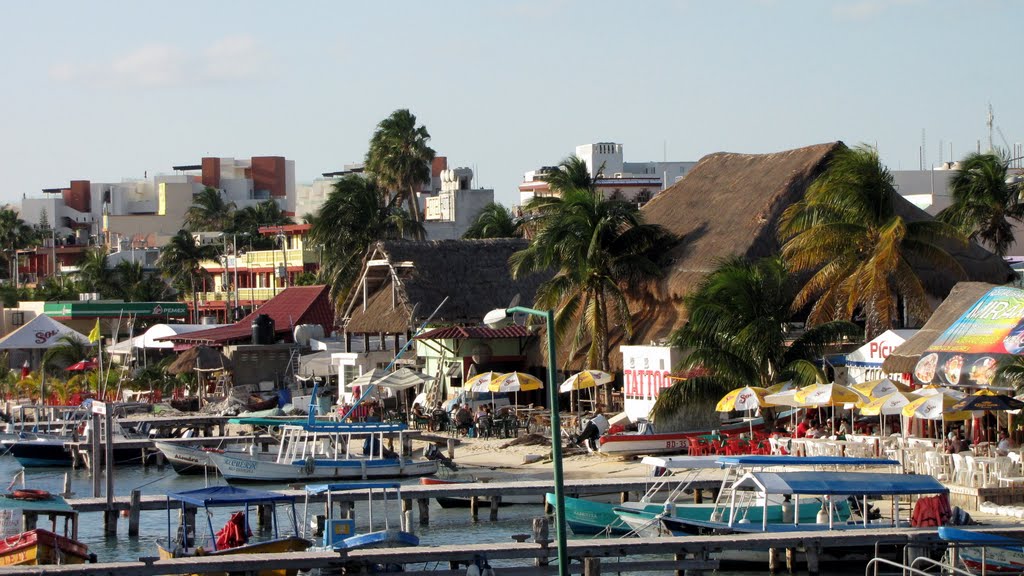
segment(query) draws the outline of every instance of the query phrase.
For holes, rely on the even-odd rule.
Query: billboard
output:
[[[1024,290],[1007,287],[998,287],[990,290],[977,301],[939,336],[922,355],[915,368],[913,375],[916,382],[923,384],[982,387],[991,384],[1000,358],[1009,355],[1018,355],[1024,352]]]

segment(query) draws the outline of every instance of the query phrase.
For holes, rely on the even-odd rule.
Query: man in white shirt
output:
[[[1002,456],[1006,456],[1013,448],[1011,440],[1010,440],[1006,429],[1000,429],[996,451],[997,455]]]
[[[595,414],[590,420],[575,442],[576,446],[580,446],[582,442],[586,442],[588,450],[592,451],[597,449],[597,441],[609,428],[608,418],[604,416],[602,407],[598,406]]]

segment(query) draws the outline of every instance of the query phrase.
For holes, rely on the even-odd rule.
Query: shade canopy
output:
[[[1024,407],[1024,402],[1009,396],[996,393],[990,390],[981,390],[964,398],[950,407],[949,411],[997,411],[1018,410]]]
[[[806,406],[834,406],[855,403],[861,400],[861,396],[852,390],[841,385],[833,383],[831,384],[814,384],[800,389],[794,396],[795,400]]]
[[[610,383],[614,380],[614,376],[606,372],[595,370],[586,370],[572,375],[560,385],[559,391],[563,393],[570,392],[574,390],[582,390]]]
[[[492,392],[523,392],[541,389],[545,386],[541,380],[531,375],[520,372],[510,372],[502,375],[496,379],[490,382],[489,389]]]
[[[247,489],[227,485],[229,486],[214,486],[187,491],[170,493],[167,495],[169,500],[175,500],[197,506],[229,506],[241,504],[251,504],[285,502],[294,502],[296,497],[276,492]]]
[[[843,496],[867,494],[903,495],[947,493],[948,489],[932,476],[915,474],[839,472],[815,471],[813,472],[752,472],[737,480],[733,487],[741,489],[753,489],[767,494],[820,495],[839,495]]]
[[[165,370],[169,373],[173,374],[190,373],[196,371],[204,372],[208,371],[227,370],[232,369],[232,363],[225,355],[218,350],[204,346],[195,346],[181,353],[175,361]]]
[[[901,412],[903,416],[929,420],[958,421],[966,420],[971,418],[971,412],[949,412],[950,408],[957,402],[954,398],[940,394],[921,397],[904,406]]]
[[[765,399],[769,392],[764,388],[747,386],[741,388],[735,389],[726,394],[717,404],[715,410],[718,412],[724,412],[753,410],[763,406],[771,405]]]
[[[376,385],[393,390],[404,390],[418,386],[430,381],[434,380],[434,378],[420,372],[404,367],[400,369],[390,373],[375,382]]]
[[[805,407],[805,405],[794,398],[799,390],[800,389],[791,389],[771,394],[765,396],[765,401],[774,406]]]
[[[895,382],[887,378],[872,380],[852,385],[851,389],[869,399],[877,399],[888,395],[894,392],[907,392],[911,389],[905,384]]]
[[[67,336],[79,341],[86,345],[91,345],[88,337],[45,315],[39,315],[34,318],[24,325],[0,340],[0,349],[48,349],[60,345],[62,337]]]
[[[871,416],[885,416],[902,414],[902,408],[919,398],[915,393],[896,391],[882,397],[873,399],[858,406],[862,415]]]
[[[498,379],[503,374],[498,372],[488,371],[476,375],[466,380],[464,384],[464,389],[470,392],[477,393],[485,393],[490,391],[490,386],[491,382]]]

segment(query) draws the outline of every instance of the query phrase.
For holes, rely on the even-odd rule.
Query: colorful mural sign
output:
[[[983,296],[937,338],[922,355],[914,370],[914,381],[923,384],[935,384],[957,386],[988,386],[994,378],[1000,356],[1024,354],[1024,290],[1006,287],[998,287],[992,289]]]

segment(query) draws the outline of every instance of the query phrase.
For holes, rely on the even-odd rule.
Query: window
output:
[[[16,326],[20,326],[24,324],[24,312],[12,312],[11,319],[12,325]]]

